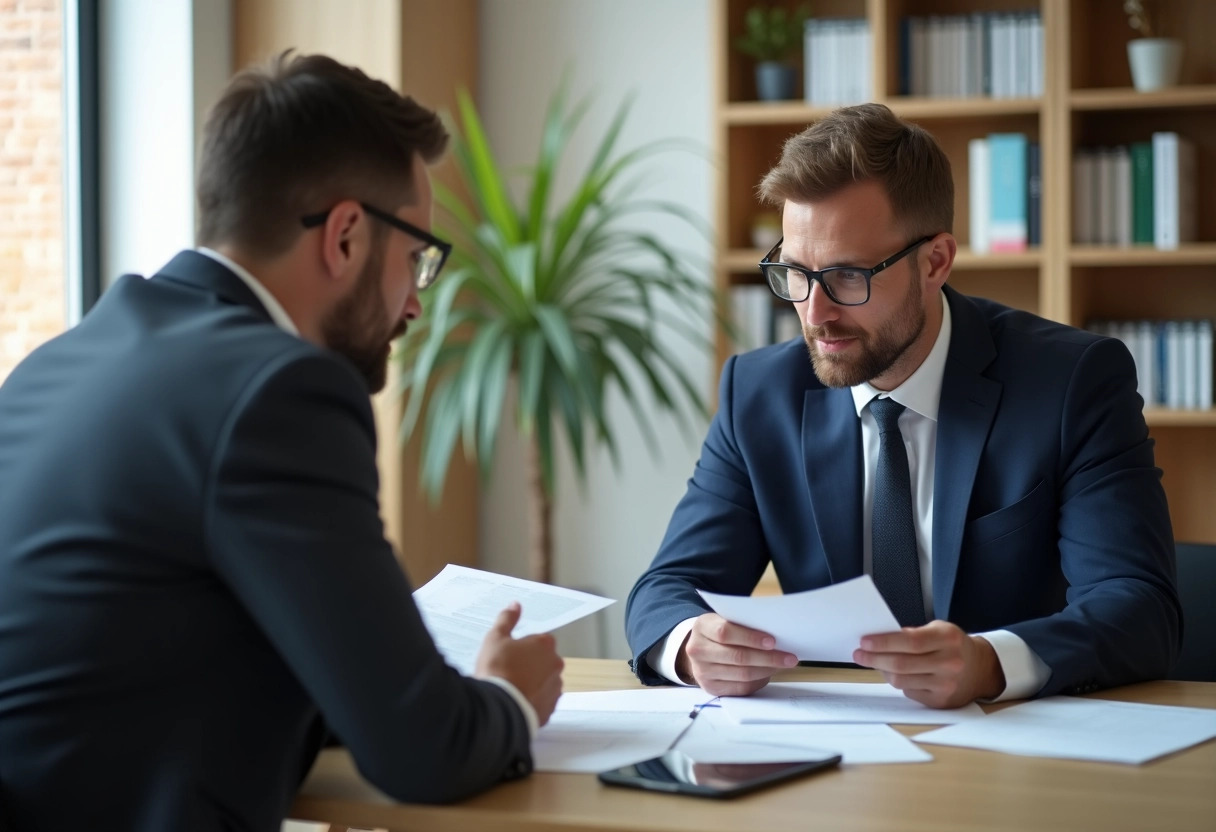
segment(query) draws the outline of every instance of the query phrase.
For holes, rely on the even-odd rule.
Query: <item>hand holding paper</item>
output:
[[[845,662],[853,662],[852,655],[864,635],[899,631],[900,626],[869,576],[864,576],[819,589],[777,596],[729,596],[703,591],[698,591],[714,611],[729,621],[771,634],[776,640],[776,649],[794,653],[799,660]]]
[[[696,618],[676,659],[676,670],[682,679],[694,682],[706,692],[716,696],[746,696],[764,687],[777,671],[797,665],[797,658],[794,654],[776,649],[772,635],[729,621],[715,613],[706,613]]]
[[[520,620],[521,608],[519,602],[512,602],[500,613],[484,639],[476,661],[475,675],[481,678],[501,678],[511,683],[532,705],[540,725],[547,724],[562,691],[562,672],[564,663],[557,653],[554,637],[546,632],[513,638],[511,633]]]
[[[467,675],[473,672],[477,653],[483,639],[508,603],[518,602],[523,610],[511,633],[516,637],[549,632],[610,605],[614,600],[577,591],[450,564],[436,576],[414,592],[413,596],[427,628],[440,651],[451,665]]]

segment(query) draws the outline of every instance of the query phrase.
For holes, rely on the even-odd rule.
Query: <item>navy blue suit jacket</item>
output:
[[[320,715],[345,742],[365,777],[400,800],[430,802],[454,800],[531,771],[527,721],[508,693],[492,683],[462,677],[442,660],[420,618],[379,518],[373,417],[365,383],[346,359],[278,329],[248,287],[218,262],[196,252],[183,252],[150,280],[128,275],[116,282],[78,326],[36,350],[0,388],[0,807],[16,830],[276,830],[320,744]]]
[[[953,327],[939,407],[933,507],[932,576],[934,615],[975,633],[1004,627],[1021,637],[1052,672],[1040,695],[1083,691],[1166,675],[1176,657],[1182,637],[1171,526],[1129,354],[1123,344],[945,288]],[[625,615],[635,670],[649,684],[662,682],[643,658],[679,621],[708,611],[695,589],[748,595],[771,560],[784,592],[807,590],[856,577],[863,572],[862,461],[861,428],[849,389],[827,389],[815,375],[800,339],[730,358],[722,373],[719,404],[692,478],[654,561],[632,590]]]

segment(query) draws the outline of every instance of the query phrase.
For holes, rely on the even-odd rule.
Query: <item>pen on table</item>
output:
[[[704,703],[695,704],[689,712],[689,722],[677,735],[669,745],[665,752],[669,752],[673,750],[678,743],[692,726],[696,718],[705,708],[714,707],[721,707],[718,703],[719,697],[715,696],[710,700]]]

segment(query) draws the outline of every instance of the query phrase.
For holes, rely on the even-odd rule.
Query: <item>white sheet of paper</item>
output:
[[[950,726],[916,735],[915,741],[999,751],[1012,754],[1139,764],[1216,737],[1216,710],[1064,697],[1052,697],[1007,708],[987,716],[983,721]]]
[[[800,660],[843,662],[852,662],[852,652],[859,647],[862,635],[899,631],[900,626],[869,576],[863,576],[819,589],[774,596],[732,596],[697,590],[714,611],[729,621],[769,633],[775,638],[777,648],[797,655]]]
[[[929,708],[904,696],[900,691],[884,683],[772,683],[748,697],[721,697],[721,707],[733,719],[741,723],[848,723],[928,724],[939,725],[988,718],[975,702],[958,709],[943,710]]]
[[[513,632],[516,637],[551,631],[612,604],[614,600],[586,593],[448,563],[438,575],[414,592],[413,596],[427,628],[440,651],[451,665],[466,674],[472,673],[482,640],[503,608],[514,600],[522,605],[521,617]]]
[[[534,770],[550,772],[596,772],[629,764],[661,755],[689,723],[687,712],[681,716],[668,713],[622,713],[614,711],[564,711],[559,708],[537,734],[532,745]]]
[[[588,692],[566,692],[561,695],[556,708],[561,711],[612,711],[620,713],[664,713],[677,714],[687,717],[694,707],[711,701],[715,698],[698,687],[651,687],[647,688]]]
[[[675,747],[697,762],[710,763],[778,762],[803,760],[816,751],[827,749],[842,754],[842,764],[870,764],[932,761],[933,757],[890,726],[877,724],[743,725],[736,723],[718,708],[705,708]]]

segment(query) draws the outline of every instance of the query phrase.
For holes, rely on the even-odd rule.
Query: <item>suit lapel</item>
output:
[[[999,403],[1003,385],[981,375],[997,354],[985,320],[977,308],[964,297],[947,287],[945,291],[952,315],[952,334],[942,386],[936,444],[932,547],[934,615],[939,619],[948,619],[959,562],[963,532],[978,465]]]
[[[824,550],[832,582],[836,583],[862,575],[862,497],[863,483],[859,475],[863,468],[860,425],[850,392],[846,389],[811,389],[805,393],[802,427],[802,443],[806,466],[806,477],[814,519]]]

